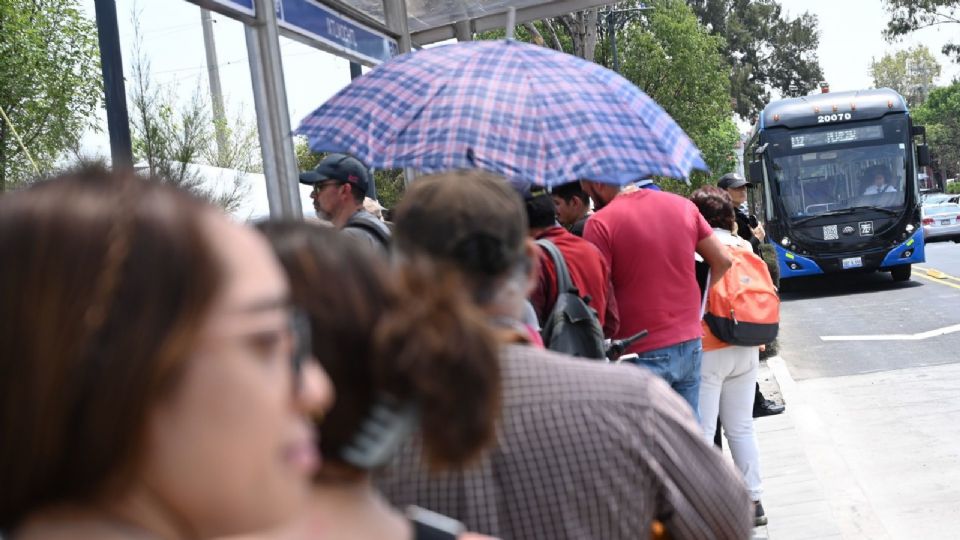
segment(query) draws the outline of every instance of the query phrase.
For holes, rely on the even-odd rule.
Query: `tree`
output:
[[[0,192],[36,176],[52,171],[58,159],[69,149],[77,146],[82,133],[94,126],[102,92],[96,26],[81,14],[77,0],[0,0],[0,106],[8,119],[0,115]]]
[[[698,21],[691,9],[681,0],[654,0],[652,11],[628,24],[618,39],[621,52],[622,74],[646,93],[665,109],[699,147],[713,174],[720,174],[730,171],[736,163],[734,149],[739,136],[732,118],[728,67],[720,52],[723,48],[723,39],[710,34]],[[706,180],[706,175],[696,175],[692,184],[697,185]]]
[[[239,116],[231,127],[219,126],[225,129],[226,143],[223,149],[217,147],[214,141],[214,124],[210,105],[205,99],[199,84],[187,101],[178,103],[175,95],[170,89],[156,86],[151,77],[149,59],[144,52],[138,12],[135,7],[131,18],[134,32],[129,99],[131,103],[131,129],[134,157],[145,164],[150,176],[177,185],[211,201],[229,212],[239,207],[249,190],[243,173],[263,170],[258,157],[259,149],[256,128]],[[206,185],[206,180],[195,165],[204,164],[238,171],[227,190],[218,190]]]
[[[914,108],[911,112],[915,122],[926,127],[927,138],[935,168],[945,177],[956,177],[960,172],[960,82],[955,82],[949,86],[932,90],[926,100],[921,106]]]
[[[687,0],[701,22],[712,33],[725,39],[723,54],[730,66],[731,95],[735,102],[736,112],[745,119],[754,120],[770,100],[770,89],[776,89],[783,95],[789,95],[793,86],[802,95],[816,88],[823,75],[816,52],[819,42],[818,18],[807,12],[793,19],[784,18],[780,4],[774,0]]]
[[[941,67],[927,47],[922,44],[910,49],[899,51],[893,54],[886,54],[879,60],[872,61],[870,70],[874,81],[874,86],[878,88],[888,87],[896,91],[905,97],[910,106],[920,105],[924,100],[936,77],[940,75]]]
[[[890,17],[884,35],[890,42],[915,31],[921,29],[944,24],[960,24],[960,1],[956,0],[885,0],[885,5]],[[955,62],[960,62],[960,44],[952,42],[945,45],[942,49],[943,54],[953,58]]]

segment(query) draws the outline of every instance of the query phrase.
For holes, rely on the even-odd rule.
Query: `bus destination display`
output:
[[[804,134],[791,136],[791,148],[794,149],[817,146],[821,146],[861,141],[875,140],[883,138],[883,131],[882,126],[876,125],[838,130]]]

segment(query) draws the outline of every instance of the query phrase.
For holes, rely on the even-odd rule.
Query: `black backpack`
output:
[[[572,282],[566,263],[559,249],[549,240],[541,239],[536,242],[551,256],[556,268],[558,293],[554,307],[544,322],[541,333],[544,343],[548,349],[574,356],[595,359],[605,359],[605,354],[603,332],[596,311],[589,306]]]

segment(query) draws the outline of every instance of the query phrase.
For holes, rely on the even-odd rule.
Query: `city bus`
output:
[[[773,102],[764,109],[745,148],[749,180],[761,189],[751,190],[751,210],[765,225],[766,239],[775,249],[783,285],[798,277],[824,274],[889,271],[894,281],[909,281],[912,264],[925,262],[917,171],[930,163],[924,127],[913,125],[905,100],[891,89],[872,89],[859,91],[824,93]]]

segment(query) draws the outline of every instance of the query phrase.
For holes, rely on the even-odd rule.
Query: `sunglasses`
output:
[[[329,180],[327,181],[319,182],[314,184],[313,188],[312,193],[317,194],[327,187],[335,185],[341,185],[342,182],[335,180]]]

